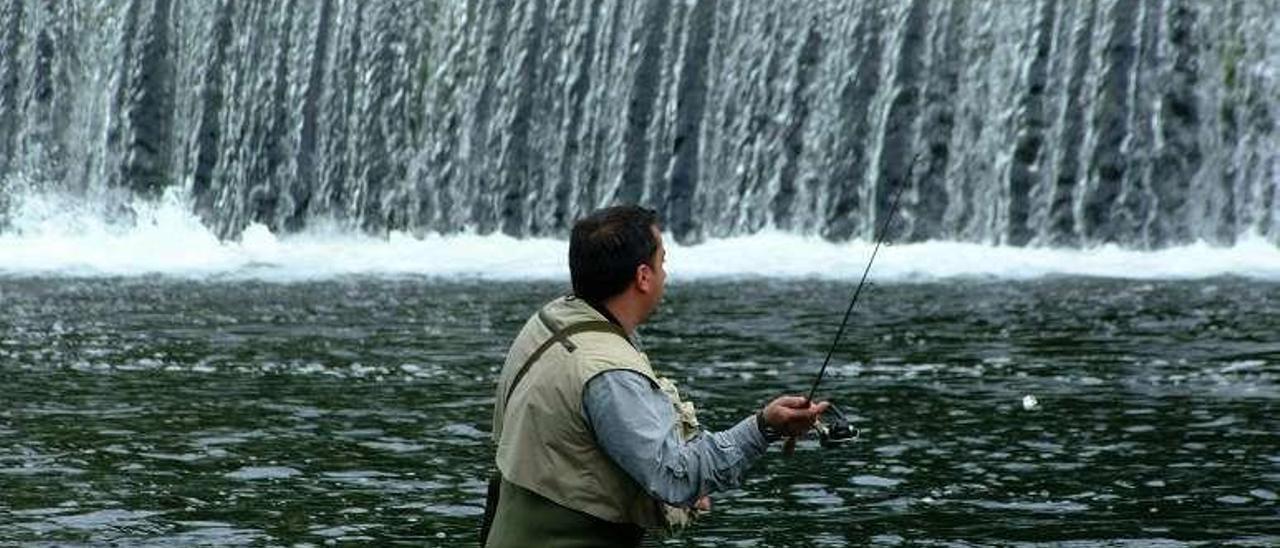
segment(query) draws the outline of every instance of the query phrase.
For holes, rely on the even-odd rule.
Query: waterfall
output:
[[[938,1],[920,0],[435,0],[260,0],[13,0],[0,9],[0,232],[16,199],[36,192],[74,196],[87,213],[130,222],[132,204],[177,190],[218,237],[235,238],[254,223],[284,234],[322,223],[368,233],[502,233],[521,237],[564,236],[575,218],[604,205],[633,202],[655,208],[683,244],[773,229],[840,240],[871,237],[895,189],[905,186],[894,238],[1024,246],[1160,248],[1202,240],[1227,246],[1252,233],[1280,243],[1280,0],[1009,0]]]

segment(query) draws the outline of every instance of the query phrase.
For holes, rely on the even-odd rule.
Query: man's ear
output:
[[[653,290],[653,272],[651,267],[646,264],[642,263],[637,266],[635,281],[638,290],[642,293],[647,293]]]

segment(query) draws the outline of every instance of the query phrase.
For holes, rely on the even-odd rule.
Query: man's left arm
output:
[[[680,435],[680,426],[670,399],[641,374],[626,370],[614,370],[599,374],[586,384],[583,399],[583,414],[594,431],[597,442],[610,457],[652,496],[675,506],[692,507],[700,497],[739,485],[744,472],[766,451],[768,443],[761,431],[754,415],[721,432],[701,432],[685,442]]]

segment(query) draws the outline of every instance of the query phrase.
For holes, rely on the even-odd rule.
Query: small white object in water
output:
[[[1033,395],[1027,394],[1022,399],[1022,407],[1026,410],[1032,410],[1038,406],[1038,402],[1037,398]]]

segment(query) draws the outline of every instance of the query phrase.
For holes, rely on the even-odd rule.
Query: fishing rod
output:
[[[866,266],[845,313],[842,322],[834,340],[826,355],[822,366],[806,398],[807,401],[812,401],[817,389],[824,377],[825,372],[837,347],[845,331],[852,312],[865,285],[871,268],[888,231],[889,226],[895,214],[904,185],[900,185],[895,194],[888,215],[885,220],[880,233],[875,242],[872,254]]]
[[[861,293],[866,284],[870,270],[881,246],[884,242],[897,209],[902,192],[906,185],[900,183],[894,193],[889,211],[882,225],[880,233],[877,237],[870,257],[845,313],[839,329],[827,353],[819,372],[812,385],[805,401],[812,401],[843,335]],[[859,431],[848,424],[847,418],[834,404],[827,409],[833,415],[829,421],[818,421],[814,428],[818,431],[822,447],[828,447],[858,438]],[[788,454],[794,451],[796,437],[789,437],[784,446],[784,452]],[[914,158],[911,165],[915,165]]]

